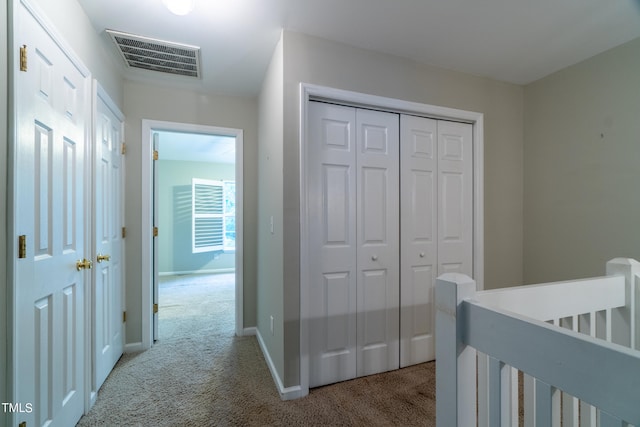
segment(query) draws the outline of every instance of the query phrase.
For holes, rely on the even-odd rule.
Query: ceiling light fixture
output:
[[[195,5],[195,0],[163,0],[163,4],[166,6],[169,11],[176,15],[183,16],[189,14],[194,9]]]

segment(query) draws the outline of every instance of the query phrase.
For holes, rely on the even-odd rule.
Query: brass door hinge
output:
[[[156,237],[158,236],[158,227],[153,227],[153,236]]]
[[[27,47],[28,46],[24,45],[20,47],[20,71],[26,72],[27,70]]]
[[[26,235],[22,235],[18,236],[18,258],[22,259],[26,258]]]
[[[122,143],[121,146],[121,154],[124,155],[126,154],[126,143]]]
[[[126,311],[123,311],[123,323],[127,322],[126,321],[126,316],[127,318],[126,314]]]
[[[155,150],[153,152],[153,160],[158,160],[159,156],[158,152],[159,151]]]
[[[125,238],[126,236],[126,227],[122,227],[122,238]]]
[[[155,303],[153,305],[153,312],[154,314],[158,313],[158,305],[159,304]]]

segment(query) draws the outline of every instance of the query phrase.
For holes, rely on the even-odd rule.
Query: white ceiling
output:
[[[203,134],[198,134],[177,132],[159,131],[159,146],[158,148],[160,160],[168,160],[191,161],[215,163],[235,163],[235,137]]]
[[[102,33],[108,28],[163,40],[200,46],[202,50],[203,80],[196,80],[137,70],[126,70],[129,79],[157,80],[163,83],[215,93],[252,96],[258,93],[263,76],[282,28],[301,32],[415,60],[423,63],[519,84],[525,84],[640,36],[640,0],[299,0],[196,0],[195,12],[183,17],[173,15],[164,8],[161,0],[78,0],[91,19],[97,32]],[[105,43],[112,43],[105,35]]]

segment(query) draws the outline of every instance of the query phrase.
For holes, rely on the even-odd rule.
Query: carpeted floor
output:
[[[383,374],[375,375],[314,389],[305,398],[289,401],[281,400],[255,337],[234,337],[234,288],[229,276],[200,276],[190,281],[170,280],[163,284],[159,306],[160,324],[158,342],[147,352],[124,355],[100,390],[96,404],[89,413],[80,420],[78,426],[364,426],[435,426],[435,363],[427,363]]]

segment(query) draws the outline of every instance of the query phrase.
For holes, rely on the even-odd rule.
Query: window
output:
[[[217,181],[192,178],[192,253],[198,253],[227,250],[235,250],[235,181]]]

